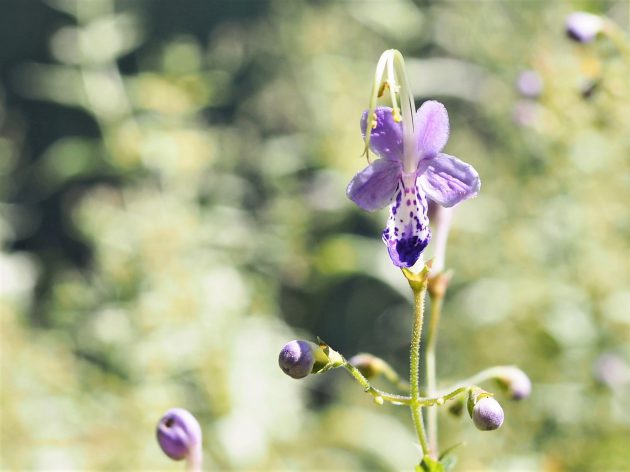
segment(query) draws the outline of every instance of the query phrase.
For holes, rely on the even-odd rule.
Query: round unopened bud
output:
[[[505,367],[501,375],[497,379],[505,388],[509,397],[514,400],[521,400],[528,397],[531,393],[532,387],[531,379],[520,369],[516,367]]]
[[[595,38],[604,28],[604,19],[600,16],[585,12],[574,12],[567,17],[565,24],[565,29],[568,37],[578,42],[583,43],[592,42]]]
[[[202,435],[201,429],[199,423],[191,413],[184,409],[180,408],[175,408],[166,412],[159,422],[157,428],[157,440],[163,452],[169,457],[174,460],[181,460],[187,458],[192,454],[195,454],[194,450],[201,447]]]
[[[293,378],[298,379],[304,378],[310,374],[315,363],[314,348],[317,348],[314,344],[307,341],[299,340],[294,340],[284,345],[279,355],[279,365],[283,372]]]
[[[474,405],[472,413],[472,418],[475,425],[479,430],[484,431],[496,430],[503,424],[504,418],[504,413],[502,408],[498,402],[492,397],[483,397]]]

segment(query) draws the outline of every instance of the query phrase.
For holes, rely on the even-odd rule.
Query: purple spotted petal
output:
[[[442,153],[431,159],[425,160],[420,163],[419,174],[419,181],[420,185],[430,199],[435,201],[445,207],[451,207],[464,200],[475,196],[479,192],[480,186],[480,181],[479,176],[475,169],[470,165],[452,156]]]
[[[396,161],[392,161],[385,159],[378,159],[355,175],[347,187],[347,196],[361,208],[368,211],[373,211],[382,208],[391,202],[394,196],[402,171],[401,164]]]
[[[418,145],[421,159],[431,158],[437,155],[445,146],[449,136],[449,120],[447,111],[442,103],[435,101],[425,101],[417,111],[418,139]]]
[[[382,238],[387,247],[392,262],[399,267],[412,267],[418,260],[422,252],[428,244],[431,236],[427,214],[427,202],[423,191],[416,185],[413,176],[400,181],[395,199],[390,208],[390,216],[386,227],[383,233]]]
[[[402,159],[403,149],[402,124],[394,121],[391,108],[387,107],[377,107],[374,112],[377,118],[376,127],[372,129],[370,140],[370,149],[382,158],[399,161]],[[368,111],[364,111],[361,120],[361,130],[364,140],[366,133],[367,115]]]

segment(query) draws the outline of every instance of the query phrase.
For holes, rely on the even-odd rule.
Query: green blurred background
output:
[[[288,339],[321,337],[346,356],[368,350],[406,372],[411,324],[410,294],[379,238],[387,212],[362,213],[344,196],[347,182],[364,164],[358,121],[367,104],[375,65],[383,50],[394,47],[404,53],[417,102],[434,97],[448,106],[452,132],[446,151],[474,165],[483,179],[481,196],[457,208],[446,263],[456,273],[446,302],[438,349],[438,376],[444,384],[495,364],[516,364],[529,373],[535,386],[531,399],[518,403],[503,401],[507,421],[497,433],[480,433],[469,419],[440,415],[442,447],[465,441],[459,452],[459,470],[534,471],[630,470],[630,212],[630,64],[606,38],[584,47],[571,43],[562,32],[565,16],[577,8],[608,15],[628,31],[629,2],[469,1],[416,1],[6,0],[0,4],[0,248],[1,408],[0,469],[181,470],[160,452],[153,434],[159,417],[171,406],[187,407],[203,427],[206,468],[228,470],[411,470],[419,455],[407,409],[375,405],[343,371],[297,381],[285,376],[276,365],[279,349]],[[531,68],[539,72],[545,87],[538,100],[520,97],[514,85],[520,72]]]

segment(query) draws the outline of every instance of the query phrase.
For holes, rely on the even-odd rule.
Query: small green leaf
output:
[[[452,454],[453,451],[457,448],[466,444],[466,443],[462,441],[451,446],[446,449],[440,454],[439,459],[441,460]]]
[[[453,470],[457,462],[457,456],[454,455],[453,451],[460,446],[465,445],[465,442],[460,442],[451,446],[443,451],[439,457],[439,459],[443,466],[445,471],[446,472]]]

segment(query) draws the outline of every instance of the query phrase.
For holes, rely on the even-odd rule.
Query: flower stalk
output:
[[[427,289],[428,275],[430,267],[426,265],[420,273],[416,274],[407,269],[403,269],[403,273],[407,279],[413,292],[414,300],[414,317],[410,353],[410,379],[411,409],[412,417],[417,436],[422,449],[423,455],[431,455],[431,450],[427,441],[424,424],[422,408],[420,401],[420,380],[419,376],[420,358],[420,351],[424,313],[424,301]]]

